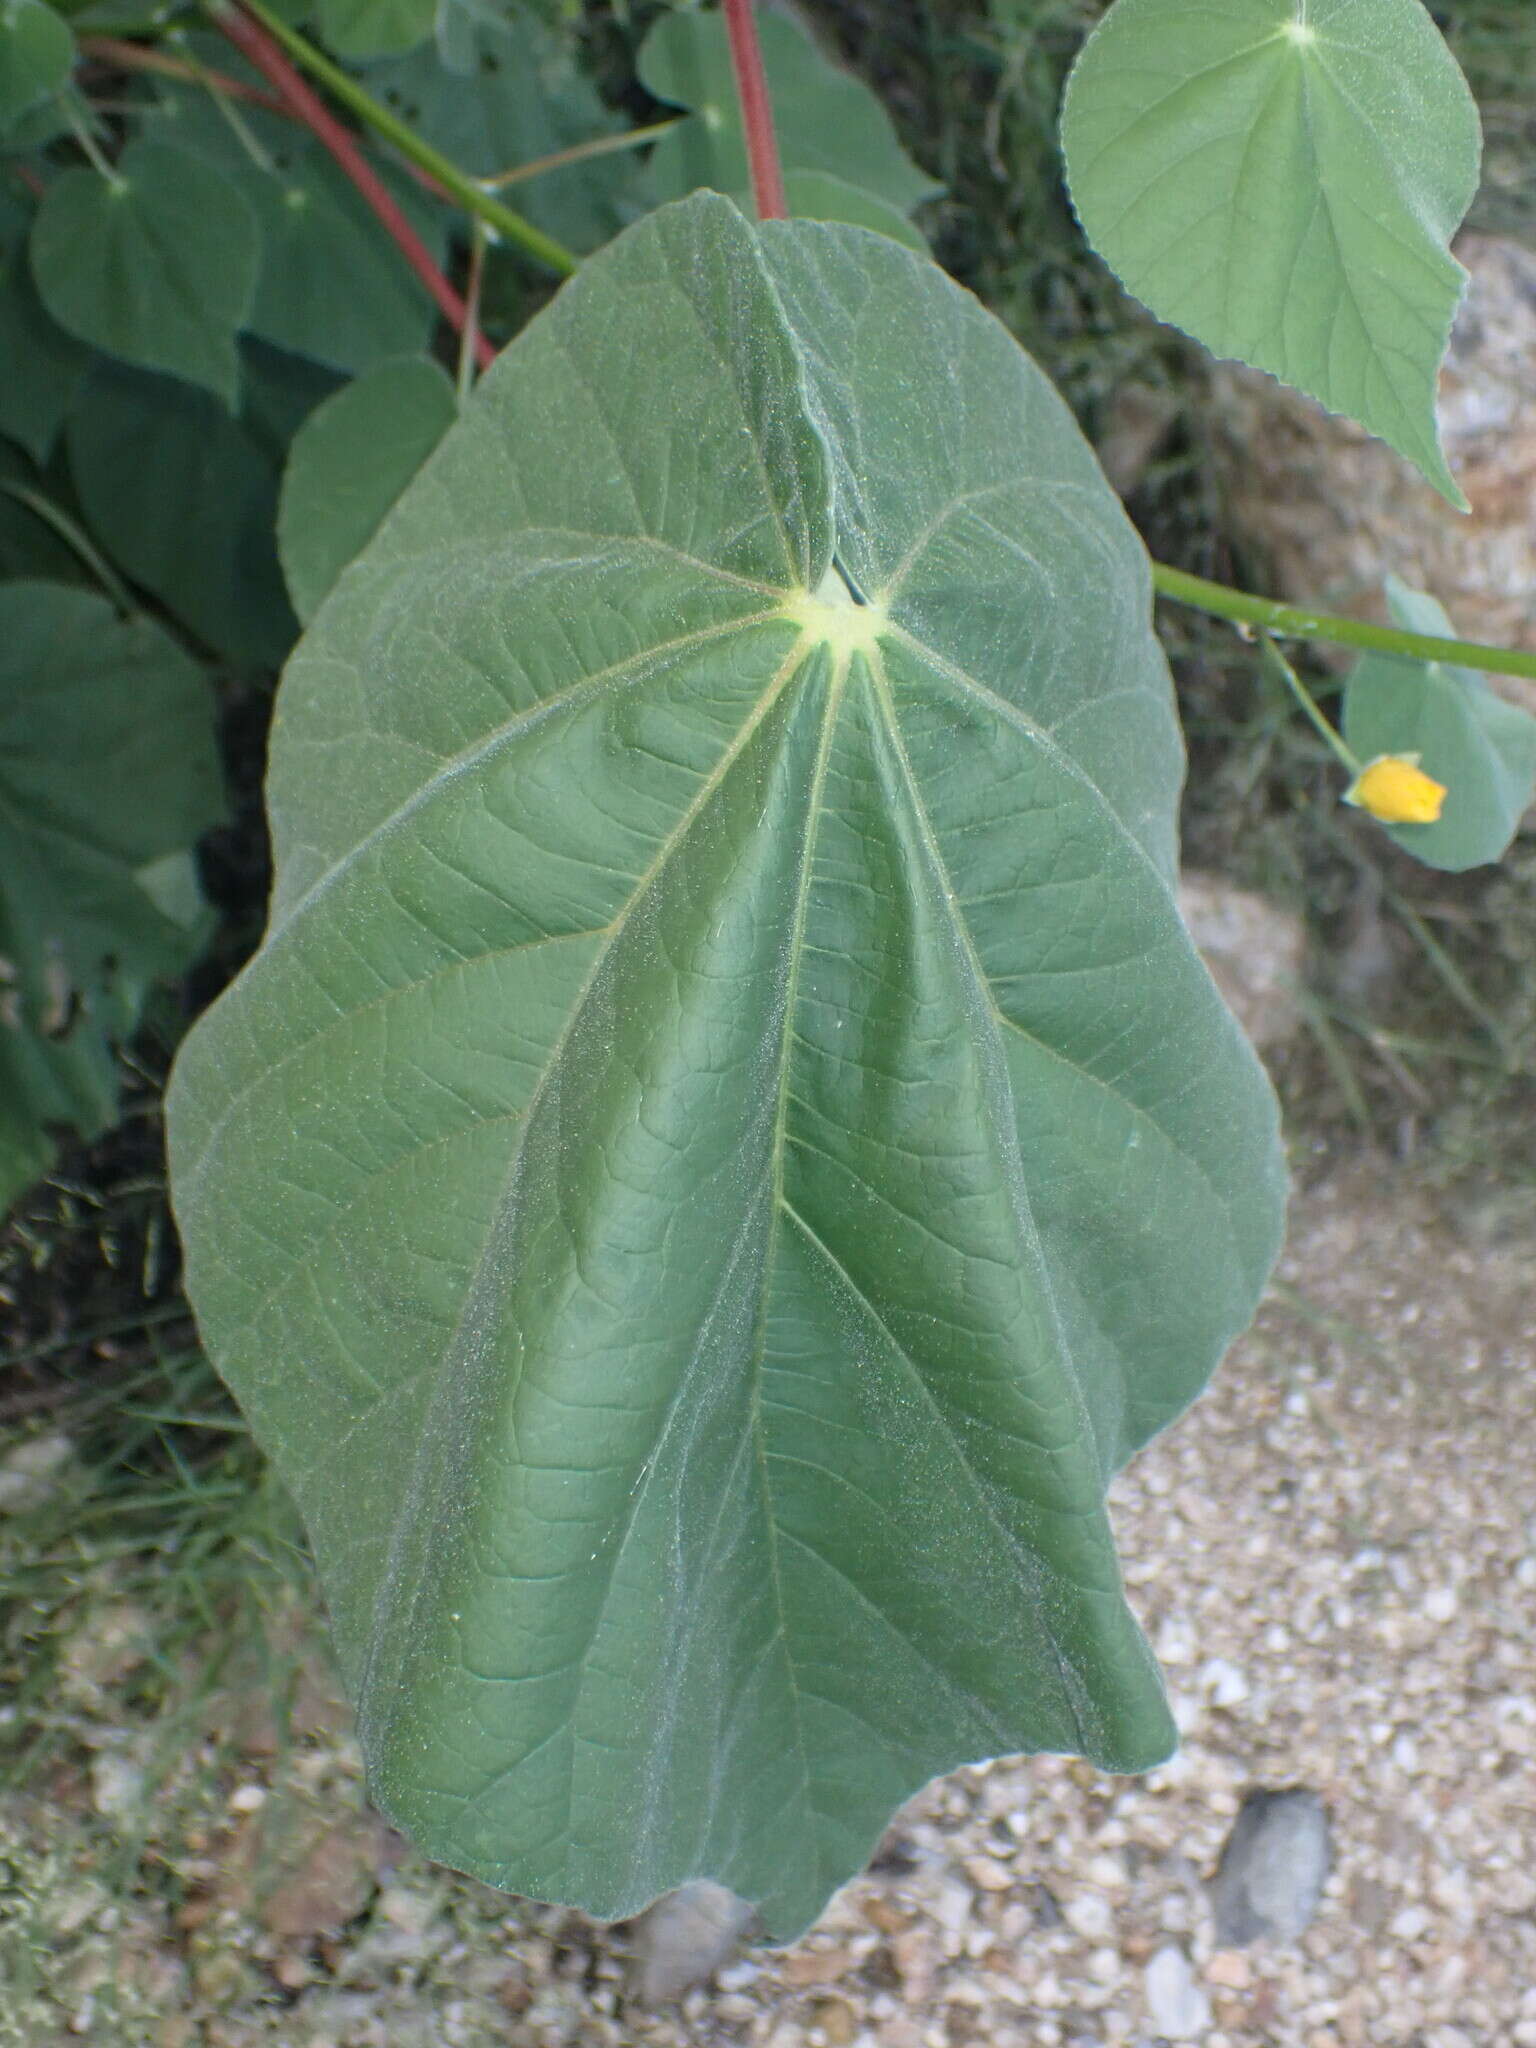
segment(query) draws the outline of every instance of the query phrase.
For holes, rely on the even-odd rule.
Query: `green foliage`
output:
[[[368,66],[363,74],[368,88],[463,170],[486,179],[623,128],[574,61],[567,41],[555,35],[533,13],[506,0],[443,0],[435,43],[404,58]],[[637,171],[632,157],[622,154],[573,164],[515,188],[516,205],[538,226],[583,253],[606,240],[633,215]]]
[[[18,442],[37,462],[46,462],[91,352],[58,326],[42,306],[33,286],[27,257],[28,215],[0,192],[0,361],[5,367],[0,382],[0,432]]]
[[[1464,79],[1418,0],[1116,0],[1075,66],[1063,109],[1062,134],[1073,198],[1089,240],[1135,295],[1216,352],[1255,364],[1357,420],[1413,462],[1454,505],[1466,507],[1440,449],[1434,415],[1435,380],[1466,277],[1447,247],[1478,186],[1480,139],[1477,113]]]
[[[457,409],[453,388],[443,371],[429,360],[417,358],[379,365],[338,392],[312,414],[294,440],[284,475],[277,524],[278,548],[290,597],[298,618],[307,623],[346,565],[362,550],[395,500],[452,423]]]
[[[1494,694],[1477,672],[1440,663],[1408,661],[1373,652],[1361,660],[1348,679],[1343,708],[1344,739],[1363,762],[1384,755],[1417,755],[1423,771],[1447,789],[1443,812],[1437,823],[1386,828],[1402,847],[1429,866],[1455,872],[1498,860],[1507,852],[1536,793],[1536,718]],[[1387,588],[1393,617],[1407,630],[1452,638],[1455,630],[1438,601],[1389,578]]]
[[[92,530],[131,579],[158,599],[200,641],[242,667],[275,666],[286,653],[298,630],[285,596],[274,543],[278,469],[249,432],[210,395],[180,381],[105,362],[94,370],[66,426],[65,440],[71,476]]]
[[[190,854],[193,841],[222,814],[221,779],[213,742],[212,701],[196,666],[150,621],[121,619],[95,594],[41,582],[0,582],[0,1210],[49,1163],[58,1126],[93,1133],[114,1119],[119,1083],[115,1049],[132,1029],[149,981],[187,966],[204,937],[202,911]]]
[[[890,231],[885,218],[871,219],[866,193],[901,217],[941,189],[902,152],[886,110],[867,86],[828,61],[801,26],[784,14],[764,13],[759,23],[764,65],[774,103],[776,135],[786,174],[821,174],[809,192],[811,217],[844,219]],[[659,140],[650,170],[659,196],[668,200],[704,186],[742,199],[750,187],[746,149],[732,76],[726,27],[721,13],[689,10],[664,14],[651,30],[636,60],[641,80],[659,100],[691,109],[691,116]],[[848,213],[830,213],[844,186],[854,188]]]
[[[438,0],[319,0],[319,20],[326,41],[339,55],[356,59],[402,54],[423,44],[432,33]]]
[[[0,0],[0,131],[8,128],[41,103],[56,94],[66,81],[74,61],[74,39],[68,24],[43,0]]]
[[[162,82],[155,95],[156,135],[169,136],[239,188],[259,225],[260,257],[256,289],[242,327],[276,346],[352,372],[427,345],[437,316],[430,300],[356,190],[321,146],[298,125],[256,112],[239,115],[248,139],[243,141],[207,90]],[[448,241],[444,209],[386,163],[379,173],[434,258],[441,261]]]
[[[261,254],[257,220],[237,186],[213,168],[163,144],[139,140],[126,149],[111,178],[90,169],[67,169],[47,188],[31,236],[31,262],[38,291],[50,316],[78,339],[134,365],[161,370],[209,388],[233,408],[237,386],[236,335],[251,309]]]
[[[1277,1244],[1283,1179],[1268,1086],[1192,951],[1171,892],[1180,752],[1140,547],[1058,398],[1003,330],[929,264],[864,231],[788,222],[752,231],[728,202],[704,194],[662,211],[599,254],[509,350],[318,617],[284,679],[269,787],[279,869],[267,943],[181,1053],[169,1105],[174,1179],[192,1292],[210,1350],[307,1515],[378,1799],[432,1853],[504,1886],[615,1916],[706,1872],[758,1901],[770,1932],[794,1933],[866,1856],[893,1806],[935,1772],[978,1754],[1056,1746],[1118,1771],[1150,1765],[1174,1739],[1152,1659],[1121,1597],[1102,1494],[1113,1468],[1190,1400],[1252,1307]]]

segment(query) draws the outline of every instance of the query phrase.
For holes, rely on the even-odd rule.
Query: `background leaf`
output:
[[[0,578],[33,578],[67,583],[89,581],[89,573],[56,529],[34,509],[38,498],[56,502],[58,477],[46,474],[15,444],[0,438]]]
[[[525,9],[484,0],[445,0],[439,15],[437,47],[366,67],[365,83],[422,135],[473,176],[488,177],[624,128],[574,61],[568,39],[554,34]],[[607,240],[634,214],[632,199],[641,175],[632,157],[626,153],[571,165],[509,188],[508,200],[539,227],[572,248],[586,251]]]
[[[195,664],[147,620],[122,621],[101,597],[40,581],[0,583],[0,1210],[49,1163],[55,1124],[92,1134],[114,1119],[119,1087],[116,1047],[131,1030],[150,981],[186,968],[201,941],[201,919],[170,916],[164,887],[167,862],[188,865],[194,840],[223,815],[222,783],[214,741],[212,696]]]
[[[823,171],[789,170],[784,173],[786,203],[792,217],[811,220],[832,221],[865,227],[883,234],[926,256],[929,247],[919,230],[896,208],[873,193]],[[744,211],[749,211],[745,191],[738,202]]]
[[[1503,858],[1536,794],[1536,720],[1524,709],[1496,695],[1477,672],[1441,663],[1413,661],[1374,653],[1363,657],[1348,678],[1343,705],[1343,737],[1363,762],[1389,754],[1420,754],[1422,770],[1447,789],[1441,818],[1431,825],[1384,827],[1402,848],[1429,866],[1456,872]],[[1456,629],[1439,602],[1391,577],[1386,584],[1393,617],[1404,629],[1436,637],[1456,637]]]
[[[92,531],[125,574],[157,598],[201,641],[244,668],[280,665],[298,631],[283,585],[273,540],[279,472],[251,435],[211,398],[191,385],[104,363],[93,371],[67,424],[65,440],[71,474]]]
[[[868,193],[903,215],[942,190],[903,153],[883,104],[865,84],[825,58],[807,32],[787,15],[759,10],[758,29],[774,108],[776,135],[785,172],[819,172]],[[748,191],[749,173],[724,19],[718,12],[686,11],[666,14],[653,26],[636,60],[642,83],[661,101],[693,110],[693,117],[659,139],[651,156],[651,173],[661,198],[673,198],[703,186],[731,195]],[[825,206],[830,188],[820,186],[816,204]]]
[[[243,328],[278,347],[351,371],[426,347],[437,319],[436,309],[371,211],[327,153],[298,126],[257,109],[241,108],[240,117],[266,162],[257,162],[205,90],[158,80],[155,96],[157,131],[208,163],[240,189],[257,219],[262,242],[257,287]],[[441,263],[448,241],[446,210],[386,161],[375,168],[433,255]],[[210,39],[192,39],[198,56],[248,83],[262,82]]]
[[[1439,446],[1434,410],[1436,378],[1466,278],[1447,246],[1478,188],[1479,118],[1464,79],[1420,0],[1117,0],[1080,54],[1064,99],[1062,135],[1073,201],[1088,239],[1137,298],[1216,352],[1267,370],[1365,426],[1414,463],[1455,506],[1466,508]]]
[[[325,42],[342,57],[361,58],[404,53],[425,42],[432,32],[437,0],[319,0],[319,19]]]
[[[133,364],[166,371],[212,389],[232,408],[238,387],[235,335],[251,310],[261,247],[255,216],[239,189],[208,163],[158,142],[139,141],[123,152],[115,181],[87,169],[68,169],[52,182],[41,203],[31,237],[31,263],[39,294],[52,317],[79,339]]]
[[[62,88],[69,75],[75,58],[74,36],[66,22],[42,0],[0,0],[0,128],[6,128]]]
[[[0,432],[13,438],[39,462],[46,460],[90,357],[90,351],[59,327],[42,306],[31,279],[25,247],[31,214],[0,194],[0,365]]]
[[[319,614],[282,683],[269,786],[278,875],[264,949],[183,1048],[168,1105],[177,1206],[202,1333],[310,1522],[377,1799],[431,1853],[505,1887],[616,1917],[701,1872],[755,1900],[775,1936],[804,1927],[912,1789],[965,1757],[1056,1746],[1122,1771],[1159,1759],[1174,1739],[1154,1664],[1122,1598],[1102,1495],[1112,1468],[1189,1400],[1254,1304],[1277,1242],[1283,1178],[1269,1087],[1190,946],[1171,891],[1180,748],[1142,550],[1062,402],[999,324],[927,262],[863,230],[781,222],[754,232],[727,201],[704,194],[655,214],[591,260],[509,348]]]
[[[277,522],[278,549],[291,600],[301,620],[307,623],[344,568],[360,552],[398,496],[450,426],[457,410],[453,387],[444,372],[432,361],[419,358],[379,365],[318,407],[296,437],[284,475]]]

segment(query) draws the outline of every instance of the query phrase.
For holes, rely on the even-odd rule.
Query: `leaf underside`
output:
[[[756,1900],[770,1934],[793,1935],[864,1861],[893,1807],[931,1776],[968,1758],[1053,1747],[1126,1771],[1160,1759],[1174,1740],[1154,1663],[1123,1599],[1102,1497],[1113,1468],[1190,1400],[1251,1310],[1276,1246],[1283,1187],[1270,1091],[1187,941],[1170,893],[1180,750],[1140,547],[1059,399],[999,325],[928,263],[866,231],[796,222],[749,228],[729,202],[702,194],[656,213],[592,260],[515,342],[319,613],[283,682],[269,788],[279,872],[265,947],[182,1052],[169,1104],[177,1205],[205,1338],[309,1520],[378,1801],[430,1853],[499,1885],[615,1918],[695,1874]]]
[[[1481,142],[1477,111],[1464,78],[1420,0],[1117,0],[1078,58],[1063,105],[1062,137],[1073,201],[1090,242],[1138,299],[1214,351],[1266,370],[1368,428],[1418,467],[1452,504],[1466,508],[1440,448],[1435,417],[1435,383],[1466,277],[1447,246],[1478,190]]]

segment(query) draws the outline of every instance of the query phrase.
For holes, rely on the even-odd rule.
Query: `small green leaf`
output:
[[[1278,1242],[1284,1182],[1271,1091],[1190,945],[1173,893],[1181,750],[1143,550],[1064,405],[1005,330],[925,259],[858,228],[746,220],[703,193],[653,214],[594,256],[505,351],[315,619],[281,684],[268,785],[277,866],[270,929],[259,955],[184,1044],[168,1104],[175,1197],[202,1334],[309,1521],[377,1801],[432,1854],[504,1887],[620,1918],[693,1874],[732,1885],[778,1938],[796,1933],[864,1862],[894,1806],[961,1760],[1051,1746],[1123,1772],[1160,1759],[1174,1738],[1154,1662],[1122,1595],[1103,1495],[1114,1467],[1187,1404],[1252,1309]]]
[[[445,0],[439,15],[437,47],[365,67],[365,84],[425,138],[471,175],[487,178],[624,128],[572,57],[569,38],[556,35],[523,7]],[[641,174],[631,152],[571,164],[511,188],[507,195],[518,211],[569,247],[586,251],[609,239],[636,211],[632,198]]]
[[[758,27],[784,171],[818,171],[868,193],[903,215],[942,190],[903,153],[883,104],[865,84],[824,57],[808,33],[787,15],[759,10]],[[749,189],[749,171],[725,23],[720,13],[691,11],[666,14],[650,31],[636,61],[641,80],[657,99],[692,110],[692,117],[659,139],[651,159],[652,176],[662,198],[673,198],[703,186],[732,195]]]
[[[0,129],[6,129],[62,88],[74,64],[75,39],[67,23],[43,0],[0,0]]]
[[[1371,653],[1360,661],[1349,678],[1344,698],[1343,733],[1348,745],[1364,763],[1384,755],[1418,755],[1421,769],[1447,790],[1440,819],[1431,824],[1385,827],[1403,849],[1433,868],[1456,872],[1499,860],[1507,850],[1536,794],[1536,718],[1494,693],[1477,672],[1452,666]],[[1456,637],[1456,630],[1439,602],[1391,577],[1386,585],[1393,618],[1406,630],[1437,637]]]
[[[0,366],[0,431],[19,443],[39,462],[46,461],[90,357],[90,351],[56,324],[40,303],[28,266],[26,248],[29,215],[0,195]]]
[[[158,598],[200,640],[242,667],[276,666],[298,633],[276,562],[274,535],[278,471],[245,429],[197,387],[114,364],[100,364],[92,373],[64,431],[71,473],[91,529],[114,561],[131,579]]]
[[[1466,275],[1447,247],[1478,189],[1479,119],[1464,78],[1420,0],[1117,0],[1082,50],[1065,95],[1062,133],[1072,197],[1089,240],[1120,278],[1157,316],[1184,329],[1213,351],[1265,369],[1365,426],[1416,465],[1453,505],[1466,509],[1440,448],[1435,418],[1436,379]]]
[[[294,610],[306,624],[347,564],[363,549],[392,505],[451,424],[457,410],[452,384],[437,364],[420,358],[378,365],[321,404],[294,440],[283,482],[277,522],[278,549]]]
[[[324,40],[339,56],[358,59],[404,54],[425,42],[432,33],[438,0],[319,0],[319,19]]]
[[[146,619],[122,621],[99,596],[41,581],[0,584],[0,1210],[48,1163],[55,1125],[93,1134],[113,1119],[121,1078],[115,1050],[131,1030],[151,981],[186,968],[201,941],[201,919],[167,909],[165,869],[223,814],[222,782],[214,740],[213,698],[195,664]]]
[[[793,218],[838,222],[865,227],[887,236],[922,255],[929,254],[927,242],[917,228],[893,206],[870,191],[824,171],[789,170],[784,173],[785,194],[789,212]],[[738,200],[745,212],[750,210],[745,191]]]
[[[261,254],[256,217],[238,188],[208,163],[157,142],[136,142],[126,150],[112,179],[88,169],[68,169],[47,188],[31,235],[31,262],[39,294],[52,317],[77,338],[135,365],[165,371],[213,390],[232,408],[239,380],[235,336],[251,309]]]

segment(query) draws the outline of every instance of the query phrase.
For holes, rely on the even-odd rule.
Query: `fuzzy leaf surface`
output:
[[[1192,949],[1171,895],[1181,754],[1141,548],[1062,403],[1004,330],[929,263],[874,233],[794,221],[752,229],[726,200],[700,195],[656,213],[594,257],[508,349],[317,617],[283,680],[270,777],[278,879],[264,947],[182,1051],[169,1104],[177,1204],[204,1338],[309,1519],[377,1800],[431,1853],[505,1887],[616,1917],[696,1874],[753,1899],[776,1936],[805,1927],[914,1788],[967,1757],[1055,1747],[1128,1771],[1162,1758],[1174,1739],[1155,1664],[1124,1600],[1102,1497],[1115,1466],[1189,1401],[1251,1310],[1276,1246],[1283,1182],[1268,1085]]]
[[[1478,188],[1481,140],[1477,112],[1464,78],[1421,0],[1117,0],[1082,50],[1063,102],[1062,137],[1073,201],[1090,242],[1138,299],[1214,351],[1268,371],[1368,428],[1418,467],[1453,504],[1466,508],[1440,447],[1435,416],[1435,383],[1466,277],[1448,247]]]

